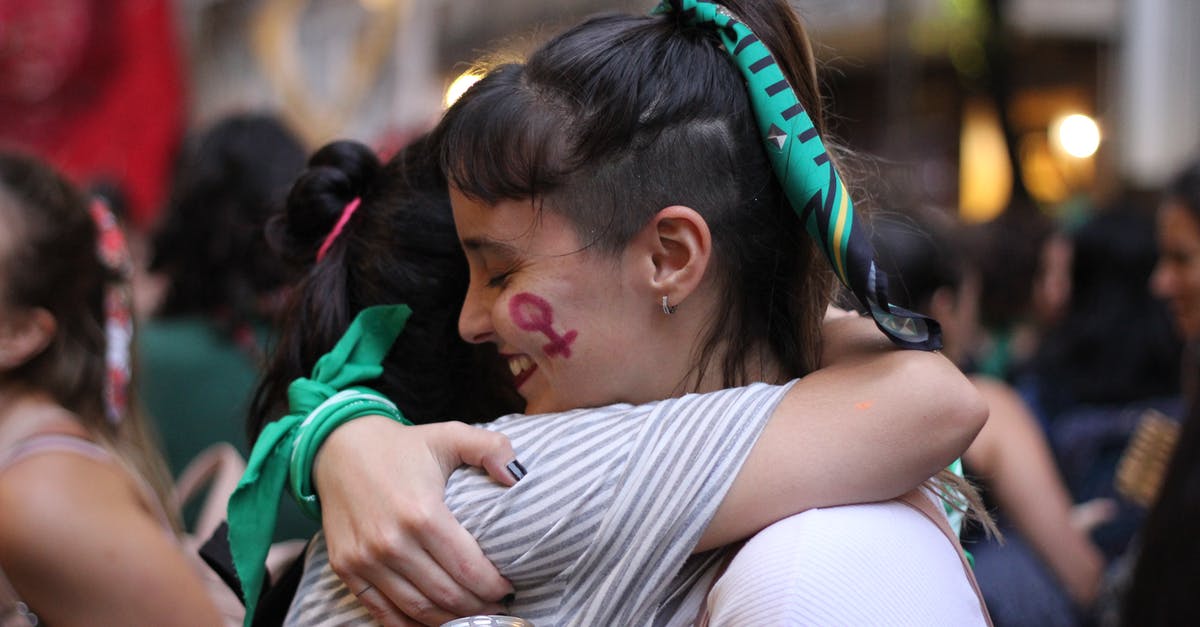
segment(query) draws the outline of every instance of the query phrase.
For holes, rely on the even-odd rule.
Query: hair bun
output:
[[[358,142],[350,141],[337,141],[326,145],[311,156],[305,169],[294,183],[288,195],[284,212],[273,220],[267,232],[271,242],[285,260],[302,265],[310,262],[348,204],[354,199],[366,196],[382,167],[378,157],[370,148]]]

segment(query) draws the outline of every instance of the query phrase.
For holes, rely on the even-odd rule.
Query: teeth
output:
[[[533,362],[530,357],[523,355],[519,355],[509,359],[509,364],[511,373],[516,376],[527,370],[533,366]]]

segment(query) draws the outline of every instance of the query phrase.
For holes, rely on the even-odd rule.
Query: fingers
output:
[[[427,535],[423,537],[423,546],[427,547],[432,558],[440,567],[438,571],[444,571],[464,588],[471,591],[475,597],[487,601],[489,611],[503,609],[496,603],[513,591],[512,586],[486,557],[473,536],[455,521],[447,509],[444,513],[450,520],[430,527]]]
[[[452,470],[466,463],[484,467],[493,478],[505,485],[513,485],[524,468],[517,464],[505,469],[516,457],[506,436],[456,422],[415,427],[371,426],[373,418],[359,419],[339,429],[346,442],[326,441],[315,477],[323,500],[323,524],[328,540],[330,565],[380,621],[385,625],[441,624],[456,617],[501,611],[496,602],[513,590],[442,501],[445,482]]]
[[[330,565],[354,592],[358,590],[373,615],[386,624],[402,624],[391,617],[403,615],[426,624],[438,625],[460,616],[500,611],[501,606],[495,602],[511,591],[511,587],[484,555],[473,538],[459,524],[441,501],[437,501],[429,514],[415,504],[406,511],[399,525],[385,530],[377,529],[367,534],[348,551],[335,552],[330,546]],[[429,552],[436,549],[436,557]]]
[[[484,468],[492,479],[504,485],[511,487],[525,475],[525,468],[516,459],[516,455],[507,436],[499,433],[457,422],[448,422],[440,425],[445,444],[444,452],[455,455],[454,465],[465,464]]]
[[[1076,505],[1072,508],[1071,517],[1071,523],[1077,529],[1085,533],[1089,533],[1095,528],[1110,521],[1116,516],[1118,508],[1115,500],[1108,498],[1097,498]]]
[[[427,553],[415,552],[395,557],[366,573],[374,584],[349,584],[360,600],[383,625],[423,624],[436,626],[458,617],[466,615],[496,613],[502,609],[499,604],[484,601],[457,583],[440,568]],[[355,577],[354,581],[364,581]]]
[[[380,624],[386,627],[405,627],[423,625],[437,626],[454,619],[458,616],[436,606],[417,590],[406,582],[397,578],[389,587],[392,599],[377,587],[370,587],[356,594],[360,602]]]

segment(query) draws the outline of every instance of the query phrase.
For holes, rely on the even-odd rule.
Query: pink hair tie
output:
[[[316,254],[316,261],[319,262],[323,259],[328,250],[340,234],[348,221],[360,205],[361,201],[361,197],[356,197],[345,206],[339,219],[325,239]]]

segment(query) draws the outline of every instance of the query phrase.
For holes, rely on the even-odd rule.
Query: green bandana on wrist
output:
[[[887,277],[874,263],[874,250],[867,235],[855,220],[851,201],[811,119],[767,48],[749,28],[719,4],[704,0],[663,0],[653,13],[674,13],[686,24],[711,27],[719,36],[747,83],[750,101],[772,165],[790,203],[800,216],[808,232],[819,244],[840,280],[870,312],[878,327],[899,346],[935,351],[941,348],[940,326],[935,320],[889,304],[886,297]]]
[[[310,516],[319,517],[319,510],[311,481],[312,460],[324,439],[337,427],[349,420],[368,415],[383,415],[408,424],[394,404],[367,387],[355,384],[377,378],[383,373],[382,363],[412,312],[404,304],[370,307],[360,312],[332,350],[317,361],[311,378],[297,378],[288,388],[290,414],[265,426],[254,445],[245,472],[228,503],[229,545],[246,604],[245,626],[251,623],[266,574],[265,563],[275,525],[280,494],[289,482],[294,496]]]

